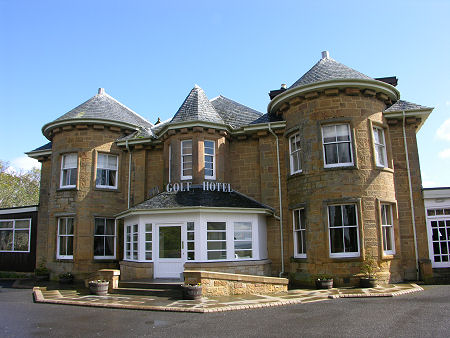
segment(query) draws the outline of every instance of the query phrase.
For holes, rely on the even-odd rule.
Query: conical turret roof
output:
[[[204,121],[216,123],[224,124],[224,122],[211,103],[208,99],[204,91],[197,85],[195,85],[178,110],[171,121],[171,123],[187,122],[192,121]]]
[[[328,52],[324,52],[321,60],[320,60],[306,73],[292,85],[289,89],[297,87],[304,86],[319,82],[331,80],[344,79],[373,79],[368,76],[340,63],[329,57]]]

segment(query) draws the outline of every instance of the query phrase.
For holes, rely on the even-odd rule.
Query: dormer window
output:
[[[205,168],[204,166],[205,174],[205,179],[214,179],[216,178],[215,167],[215,141],[205,140],[204,143],[204,162]]]
[[[62,155],[61,164],[60,187],[63,188],[75,188],[77,179],[77,163],[78,161],[76,153],[72,153],[68,154]]]
[[[193,173],[192,166],[192,140],[184,140],[182,141],[181,142],[181,179],[183,180],[192,179],[192,171]]]

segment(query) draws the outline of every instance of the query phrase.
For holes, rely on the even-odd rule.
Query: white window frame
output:
[[[153,240],[154,242],[153,229],[153,224],[151,223],[145,223],[144,226],[144,257],[143,257],[145,261],[153,261],[154,250],[154,245]],[[147,254],[150,254],[151,258],[149,259],[147,258]],[[147,249],[147,244],[150,244],[150,249]],[[149,235],[150,239],[147,239],[147,235]]]
[[[372,132],[373,134],[374,150],[375,162],[377,167],[385,168],[388,167],[387,153],[386,144],[385,132],[383,128],[377,126],[373,126]],[[377,138],[375,135],[377,134],[380,136],[381,133],[381,140],[378,140],[382,142],[382,143],[377,142]],[[380,153],[380,149],[382,153],[381,155]],[[377,133],[380,132],[380,134]]]
[[[339,123],[337,124],[325,124],[321,126],[322,138],[322,146],[323,154],[324,168],[343,167],[349,166],[353,166],[354,164],[353,150],[352,139],[350,124],[346,123]],[[343,162],[333,163],[327,164],[326,155],[326,145],[334,144],[337,148],[338,145],[344,143],[348,143],[350,150],[350,162]],[[338,140],[331,142],[326,142],[325,144],[324,137],[324,128],[335,127],[335,134],[337,138],[336,126],[346,125],[347,129],[349,140],[343,141],[338,141]],[[338,158],[339,161],[339,156]],[[339,151],[338,154],[339,155]]]
[[[195,222],[189,220],[186,224],[186,260],[191,262],[196,260],[195,248],[196,246],[196,226]],[[189,253],[193,253],[193,259],[189,259]],[[193,247],[194,248],[190,248],[190,243]],[[193,238],[189,238],[191,234]],[[192,228],[190,228],[190,225],[192,225]]]
[[[72,215],[72,217],[59,217],[57,220],[57,251],[56,255],[57,259],[73,259],[73,253],[75,250],[74,241],[75,223],[75,219]],[[61,255],[60,252],[60,238],[63,237],[71,237],[72,239],[72,255]],[[64,225],[67,231],[67,220],[72,219],[73,224],[72,229],[72,233],[70,234],[65,233],[63,234],[60,233],[60,223],[63,219],[64,221]]]
[[[211,140],[204,140],[203,145],[204,143],[204,162],[205,166],[204,171],[205,169],[205,179],[216,179],[216,165],[215,152],[216,154],[215,147],[215,141]],[[207,161],[206,160],[207,156],[212,156],[213,160],[212,161],[212,170],[213,174],[211,175],[206,175],[206,165]],[[212,151],[213,149],[213,154],[206,154],[206,142],[212,142],[213,144]],[[207,147],[210,149],[211,149],[211,147]]]
[[[228,256],[228,251],[229,243],[228,245],[229,236],[227,235],[228,229],[228,223],[225,221],[209,221],[207,222],[206,223],[206,255],[207,261],[222,261],[227,260]],[[225,225],[225,229],[221,230],[208,230],[208,223],[224,223]],[[221,240],[209,240],[208,238],[208,234],[210,233],[224,233],[225,235],[225,239]],[[225,251],[225,258],[211,259],[208,257],[208,253],[213,252],[223,252],[221,251]],[[225,244],[225,248],[223,249],[208,249],[208,243],[215,243],[217,242],[224,242]]]
[[[294,248],[294,257],[297,258],[306,258],[307,256],[306,249],[306,222],[303,222],[304,224],[302,224],[301,218],[301,213],[303,213],[304,218],[303,216],[304,221],[306,221],[305,209],[303,208],[297,208],[299,209],[294,209],[292,213],[293,217],[293,226]],[[303,241],[300,244],[298,241],[298,233],[300,233],[302,238],[302,240],[303,238],[305,243],[305,247],[303,249]],[[299,253],[299,244],[302,248],[303,253]],[[296,227],[297,223],[300,226]]]
[[[381,209],[381,215],[382,239],[382,243],[383,253],[386,255],[395,255],[395,238],[392,205],[387,203],[381,203],[380,207]],[[386,237],[386,232],[390,231],[390,241],[391,249],[386,249],[387,242]],[[390,220],[390,225],[389,223]]]
[[[102,217],[95,217],[94,220],[94,259],[115,259],[116,257],[116,240],[117,226],[116,222],[114,218]],[[114,255],[95,255],[95,237],[103,237],[104,243],[104,247],[105,249],[106,238],[109,237],[113,237],[113,251]],[[112,235],[105,234],[97,235],[95,233],[95,223],[97,219],[101,219],[104,220],[105,224],[105,231],[106,229],[106,224],[107,220],[114,220],[114,234]]]
[[[134,223],[125,226],[124,235],[124,260],[129,261],[139,261],[140,259],[139,246],[139,225],[138,223]],[[130,255],[127,254],[127,244],[130,244]],[[127,236],[129,232],[130,234],[130,240],[129,242]],[[135,234],[137,236],[137,240],[135,242],[134,238]],[[136,254],[136,258],[133,257],[134,254]]]
[[[184,162],[184,157],[187,156],[191,156],[191,169],[193,173],[193,140],[191,139],[188,140],[182,140],[180,143],[181,149],[180,153],[181,153],[180,159],[181,163],[181,171],[180,176],[181,174],[181,180],[185,180],[192,179],[192,175],[183,175],[185,167],[185,163],[190,163],[188,162]],[[183,144],[189,142],[191,143],[191,153],[184,153],[183,150]]]
[[[96,187],[98,188],[111,189],[117,189],[119,177],[118,168],[119,170],[119,156],[115,154],[103,153],[99,152],[97,155],[96,181]],[[99,177],[101,177],[101,175],[99,175],[99,171],[103,171],[104,169],[106,172],[106,181],[109,182],[109,177],[111,172],[115,171],[116,173],[115,184],[114,186],[110,185],[103,185],[99,183]],[[108,166],[108,162],[110,157],[115,157],[116,161],[116,167],[114,168]],[[101,155],[106,157],[106,165],[105,167],[101,167],[99,163],[99,159]]]
[[[30,252],[31,230],[31,218],[26,218],[28,219],[0,219],[0,223],[7,223],[11,222],[11,227],[7,228],[0,227],[0,233],[3,231],[12,231],[12,243],[11,250],[0,250],[0,252],[20,252],[24,253],[26,252]],[[15,250],[14,246],[15,242],[15,238],[16,232],[23,232],[27,231],[28,233],[28,241],[27,250]],[[19,221],[28,221],[29,223],[28,228],[17,228],[16,230],[16,222]]]
[[[297,145],[297,139],[300,143],[301,142],[300,135],[300,133],[296,133],[289,138],[289,144],[290,164],[290,172],[292,176],[292,174],[301,173],[302,171],[301,150],[301,146],[297,149],[292,149],[293,147],[292,148],[293,143]],[[299,169],[298,170],[294,170],[295,166],[295,162],[296,160]],[[291,141],[294,140],[294,142]]]
[[[60,188],[64,189],[69,188],[76,188],[76,184],[78,177],[78,154],[76,153],[66,153],[68,154],[63,154],[61,157],[61,161],[60,182]],[[76,157],[75,158],[75,166],[66,166],[65,163],[66,163],[65,159],[70,157],[72,156]],[[70,174],[65,177],[69,179],[69,184],[66,183],[68,182],[64,182],[64,172],[66,171],[70,173]],[[70,184],[70,176],[71,178],[74,171],[75,173],[75,184]]]
[[[250,260],[254,259],[253,240],[253,223],[248,221],[241,221],[239,222],[233,222],[233,247],[234,259],[241,261],[242,260]],[[240,242],[250,242],[252,248],[248,249],[240,249],[236,248],[236,244]],[[250,230],[241,230],[237,231],[236,228],[236,224],[240,224],[238,223],[245,223],[250,225]],[[246,239],[240,240],[241,239],[236,239],[236,234],[237,232],[250,234],[250,240]],[[250,251],[251,253],[251,257],[242,257],[242,258],[237,256],[237,251]]]
[[[337,258],[360,257],[360,247],[359,228],[358,205],[355,203],[345,203],[341,204],[333,204],[327,206],[328,229],[329,247],[329,253],[331,258]],[[345,252],[345,242],[343,238],[344,252],[332,253],[332,246],[331,239],[332,241],[331,230],[331,229],[335,228],[339,228],[343,230],[343,237],[345,228],[356,228],[356,235],[357,243],[356,243],[358,250],[355,252]],[[342,211],[345,205],[354,205],[356,225],[352,225],[346,226],[344,224],[344,215]],[[341,209],[341,213],[342,217],[341,221],[342,225],[338,226],[331,227],[330,220],[330,207],[338,207],[338,205]]]

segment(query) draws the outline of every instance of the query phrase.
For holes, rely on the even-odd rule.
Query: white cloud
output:
[[[25,155],[14,159],[10,162],[10,166],[6,170],[11,173],[16,173],[18,172],[31,170],[33,168],[40,168],[41,164],[36,160]]]
[[[446,119],[443,124],[437,129],[436,133],[437,137],[443,140],[445,140],[450,141],[450,119]]]
[[[450,101],[446,101],[445,105],[446,104],[448,106],[450,106]]]
[[[450,159],[450,148],[446,149],[444,149],[444,150],[438,153],[439,158],[444,159]]]

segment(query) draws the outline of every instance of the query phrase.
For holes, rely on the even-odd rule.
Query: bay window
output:
[[[300,208],[302,209],[297,209],[293,211],[293,220],[294,242],[294,257],[299,258],[306,258],[306,231],[305,208]]]
[[[234,222],[234,259],[249,259],[253,257],[252,250],[252,222]]]
[[[118,156],[114,155],[99,153],[97,159],[96,187],[101,188],[117,189],[118,167]]]
[[[289,138],[289,142],[290,164],[290,173],[293,174],[298,173],[302,171],[300,152],[301,148],[300,147],[300,134],[298,133]]]
[[[334,205],[328,206],[329,235],[330,251],[330,257],[355,257],[359,256],[359,234],[357,214],[357,209],[355,204],[346,204],[342,205]]]
[[[207,222],[207,260],[223,260],[227,259],[227,245],[226,226],[226,222]]]
[[[350,127],[348,124],[337,124],[335,125],[326,125],[322,126],[322,136],[325,168],[330,167],[349,166],[353,165],[353,160]]]
[[[73,259],[73,254],[74,246],[73,248],[74,234],[74,217],[62,217],[58,219],[57,248],[57,259]]]
[[[78,161],[76,153],[66,154],[62,155],[61,161],[60,188],[75,188],[77,180],[77,163]]]

